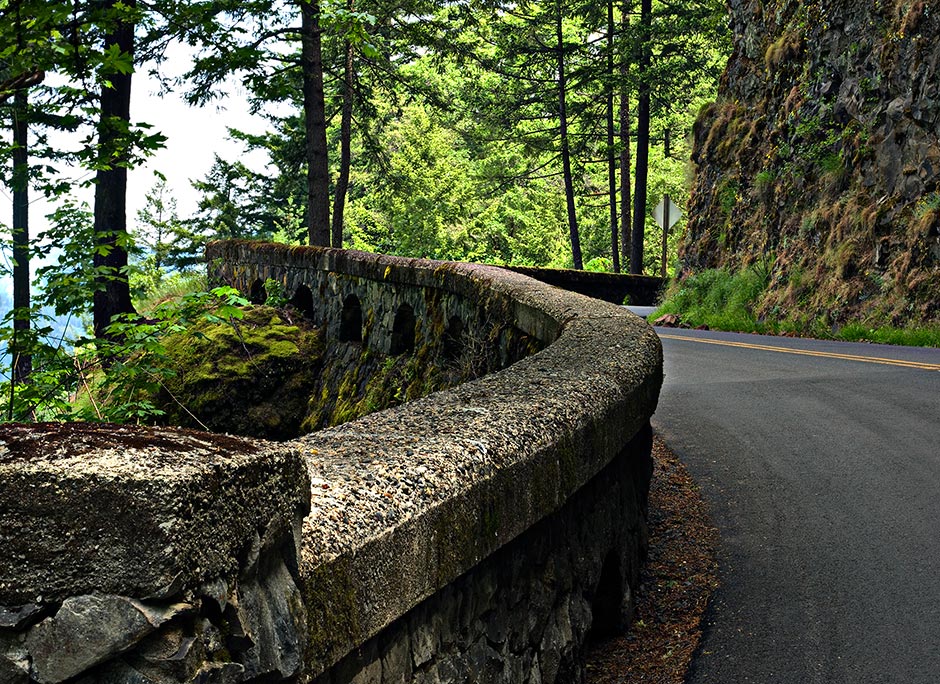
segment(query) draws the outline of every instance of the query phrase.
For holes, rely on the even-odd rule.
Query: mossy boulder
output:
[[[298,435],[307,409],[307,401],[318,389],[324,345],[321,332],[300,317],[294,317],[269,307],[257,306],[246,309],[244,318],[227,322],[199,324],[190,330],[167,340],[169,363],[176,374],[167,381],[158,398],[167,423],[274,439],[287,439]]]
[[[411,401],[474,378],[538,350],[542,345],[512,326],[494,324],[476,336],[466,335],[457,354],[440,347],[448,339],[442,319],[425,326],[417,322],[414,347],[406,353],[387,356],[358,341],[343,341],[327,338],[325,331],[315,328],[300,312],[261,305],[246,308],[242,319],[213,323],[203,322],[164,341],[172,374],[154,400],[164,423],[281,441],[353,420],[369,413]]]

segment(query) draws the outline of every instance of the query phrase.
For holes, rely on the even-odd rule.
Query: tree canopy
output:
[[[8,229],[15,295],[0,332],[9,349],[8,396],[29,391],[33,355],[45,359],[94,339],[98,351],[130,340],[141,297],[196,266],[206,240],[231,237],[251,237],[380,251],[397,255],[654,273],[664,236],[649,211],[663,194],[682,200],[686,190],[687,136],[697,109],[712,98],[728,48],[723,4],[715,0],[613,0],[601,5],[573,0],[464,0],[460,2],[360,0],[81,0],[55,4],[39,0],[0,0],[0,123],[5,129],[2,179],[14,201]],[[147,205],[128,217],[126,175],[165,142],[160,130],[131,116],[134,84],[145,74],[196,107],[220,97],[223,82],[239,82],[252,106],[270,124],[262,134],[230,130],[247,152],[262,152],[266,165],[217,156],[209,174],[193,183],[201,198],[195,214],[180,217],[171,191],[179,182],[170,176],[153,187]],[[48,312],[68,312],[90,326],[65,344],[50,339]],[[46,197],[55,209],[40,231],[29,230],[30,192]],[[172,45],[185,45],[194,57],[181,76],[168,76],[166,54]],[[30,260],[41,256],[40,287],[33,292]],[[95,192],[91,207],[73,199],[79,185]]]

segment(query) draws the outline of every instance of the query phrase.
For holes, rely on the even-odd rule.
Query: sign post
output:
[[[669,229],[672,228],[682,215],[681,209],[673,203],[668,194],[665,194],[653,212],[655,220],[662,229],[663,235],[661,265],[661,277],[666,278],[667,252],[667,241]]]

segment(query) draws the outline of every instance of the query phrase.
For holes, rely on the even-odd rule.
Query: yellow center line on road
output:
[[[940,372],[940,364],[934,364],[877,357],[806,350],[766,345],[710,339],[688,337],[679,335],[659,334],[660,338],[724,346],[816,357],[837,359],[903,367],[924,370]]]

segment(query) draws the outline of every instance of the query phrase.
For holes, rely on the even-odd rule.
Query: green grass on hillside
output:
[[[708,270],[671,283],[659,308],[649,318],[650,322],[665,314],[677,314],[682,322],[692,327],[706,326],[715,330],[769,334],[790,334],[804,337],[858,341],[907,346],[940,347],[940,325],[916,326],[901,328],[891,326],[879,321],[864,321],[854,322],[835,329],[821,321],[804,318],[773,319],[761,317],[756,313],[769,282],[767,269],[757,265],[733,274],[723,269]]]
[[[665,299],[650,320],[666,314],[678,314],[683,322],[695,327],[706,325],[712,329],[747,332],[768,332],[767,325],[758,319],[754,309],[767,284],[766,274],[756,268],[749,268],[735,274],[722,269],[714,269],[690,276],[681,282],[673,281],[666,293]]]

